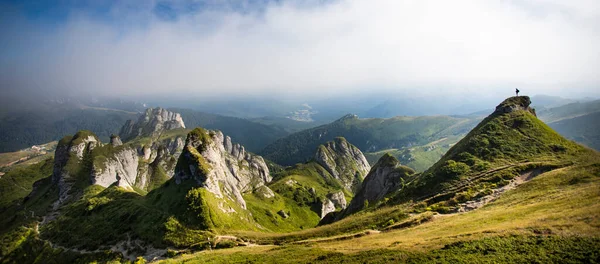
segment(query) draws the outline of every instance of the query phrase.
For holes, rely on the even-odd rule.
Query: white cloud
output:
[[[540,0],[514,1],[405,1],[391,0],[369,1],[348,0],[313,6],[292,3],[269,5],[264,13],[204,12],[193,15],[181,15],[176,22],[167,22],[152,18],[146,25],[125,30],[85,16],[74,16],[60,29],[35,40],[40,42],[28,49],[44,51],[37,57],[12,64],[5,62],[3,68],[13,67],[20,71],[14,78],[30,77],[26,80],[18,80],[23,85],[124,94],[173,92],[217,95],[274,92],[294,94],[329,94],[368,88],[401,90],[419,86],[423,93],[465,91],[491,92],[500,87],[518,85],[533,93],[565,93],[574,89],[589,92],[600,84],[600,10],[598,1],[544,1]]]

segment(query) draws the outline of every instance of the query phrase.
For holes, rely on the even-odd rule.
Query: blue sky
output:
[[[117,95],[178,93],[213,96],[276,94],[295,96],[324,95],[369,91],[392,93],[454,94],[468,92],[487,96],[517,85],[532,94],[581,95],[598,96],[600,83],[600,2],[585,0],[563,1],[559,0],[419,1],[380,0],[284,1],[255,0],[251,1],[0,1],[0,88],[9,91],[56,91],[104,93]]]

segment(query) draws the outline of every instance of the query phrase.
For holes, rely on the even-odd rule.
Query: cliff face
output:
[[[116,183],[119,186],[130,189],[134,187],[150,191],[152,186],[158,185],[163,182],[152,182],[160,180],[163,181],[173,176],[176,162],[183,149],[184,143],[182,135],[177,137],[168,138],[145,145],[117,145],[111,144],[102,147],[103,153],[94,157],[93,168],[91,174],[91,178],[92,184],[96,184],[106,187]],[[159,173],[163,176],[158,179],[155,176]]]
[[[165,181],[173,176],[176,162],[183,149],[184,135],[175,135],[168,137],[156,137],[163,132],[174,129],[185,128],[185,125],[179,113],[171,112],[161,108],[148,108],[136,123],[130,120],[121,128],[120,136],[112,135],[110,141],[110,147],[106,147],[99,156],[94,158],[93,169],[91,173],[92,183],[107,187],[115,183],[119,186],[131,189],[135,187],[148,191]],[[140,139],[123,145],[121,138],[125,140]]]
[[[338,192],[329,194],[322,200],[321,205],[322,203],[321,207],[320,218],[322,219],[327,216],[328,213],[334,212],[338,209],[345,209],[347,206],[347,202],[345,198],[344,193],[341,191]]]
[[[363,154],[359,149],[351,144],[342,137],[338,137],[334,141],[330,141],[318,147],[317,151],[314,157],[315,161],[324,168],[336,179],[340,182],[345,189],[351,192],[355,192],[365,176],[370,171],[370,166]]]
[[[355,196],[344,213],[346,215],[356,212],[383,199],[388,195],[402,188],[404,183],[404,179],[408,176],[414,174],[413,170],[405,166],[401,166],[399,161],[394,157],[386,153],[373,167],[361,185],[359,192]]]
[[[129,121],[123,126],[121,136],[112,135],[109,144],[102,144],[98,138],[90,131],[80,131],[76,135],[63,138],[57,147],[55,154],[55,162],[53,174],[53,182],[59,186],[61,200],[57,204],[61,204],[74,194],[76,190],[70,191],[76,182],[81,186],[95,184],[105,187],[115,184],[128,189],[137,188],[148,191],[172,177],[175,169],[176,162],[184,147],[184,135],[175,134],[165,137],[153,139],[149,137],[173,128],[185,128],[183,121],[178,113],[173,113],[159,108],[157,109],[148,109],[144,115],[140,117],[137,123]],[[120,137],[125,137],[130,139],[147,135],[148,139],[141,137],[139,142],[130,142],[123,144]]]
[[[92,184],[96,184],[105,187],[107,187],[115,183],[119,186],[127,188],[130,188],[135,185],[138,174],[138,162],[139,160],[137,152],[133,149],[128,147],[126,148],[121,148],[108,157],[100,157],[95,160],[91,176]]]
[[[241,208],[246,209],[246,203],[242,196],[243,192],[251,191],[262,186],[271,181],[269,170],[262,157],[248,153],[238,144],[232,144],[230,137],[224,137],[220,131],[209,131],[197,128],[188,134],[183,152],[180,157],[175,172],[175,179],[177,183],[190,179],[195,181],[198,185],[219,198],[224,198],[236,202]],[[224,203],[218,206],[224,211],[233,210]]]
[[[72,188],[78,183],[85,183],[89,180],[86,176],[87,171],[84,169],[89,166],[91,153],[95,148],[101,145],[99,140],[91,131],[81,131],[73,136],[67,136],[60,140],[56,148],[52,180],[53,184],[57,184],[59,191],[59,197],[58,202],[53,206],[57,207],[63,204],[73,196],[77,191]]]
[[[153,136],[167,130],[182,128],[186,128],[180,114],[168,111],[162,108],[148,108],[145,112],[135,123],[133,120],[128,120],[126,124],[122,128],[119,135],[123,140],[127,141],[140,136]]]

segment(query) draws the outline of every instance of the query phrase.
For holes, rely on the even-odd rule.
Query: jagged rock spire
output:
[[[159,107],[157,108],[148,108],[143,115],[138,118],[137,123],[130,119],[121,129],[119,135],[123,140],[127,141],[140,136],[152,136],[156,133],[159,133],[168,130],[181,128],[185,128],[185,124],[179,113],[171,112],[165,109]]]

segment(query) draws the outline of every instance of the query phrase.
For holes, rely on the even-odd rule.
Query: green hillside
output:
[[[585,115],[593,113],[600,111],[600,100],[593,100],[595,101],[581,102],[577,102],[563,105],[556,107],[543,109],[537,113],[539,118],[543,121],[548,124],[558,121],[568,119]]]
[[[325,124],[328,122],[318,121],[299,121],[289,118],[285,117],[265,116],[266,117],[254,118],[250,119],[250,121],[262,124],[276,128],[280,129],[289,133],[294,133],[311,128]]]
[[[211,114],[188,109],[176,108],[171,108],[168,110],[175,112],[180,113],[187,127],[191,128],[198,127],[202,127],[208,129],[216,129],[231,137],[233,141],[244,145],[246,149],[253,152],[257,152],[276,140],[290,134],[284,128],[276,126],[272,126],[240,118]]]
[[[329,124],[298,132],[278,140],[264,148],[260,153],[266,158],[282,165],[291,165],[308,160],[313,154],[317,146],[340,136],[345,138],[364,152],[371,152],[394,148],[399,149],[427,144],[447,137],[461,135],[469,131],[478,122],[477,118],[452,117],[448,116],[430,116],[410,117],[402,116],[384,119],[378,118],[361,119],[353,115],[349,115]]]
[[[600,113],[600,100],[594,100],[596,101],[583,102],[579,102],[568,104],[558,107],[546,109],[539,111],[538,115],[540,119],[546,123],[552,128],[565,137],[584,145],[600,151],[600,131],[599,127]]]
[[[236,233],[240,236],[267,245],[260,247],[235,248],[218,252],[203,252],[179,257],[164,263],[223,263],[239,261],[260,262],[303,263],[321,262],[326,263],[378,263],[401,262],[415,263],[532,262],[561,262],[586,263],[600,261],[598,242],[600,238],[600,154],[565,139],[535,117],[533,110],[529,108],[529,97],[517,97],[508,99],[458,143],[452,147],[442,159],[429,169],[408,179],[407,183],[374,206],[333,223],[308,230],[276,235],[267,235],[256,233]],[[455,209],[470,201],[481,202],[481,206],[461,212]]]
[[[429,199],[428,204],[436,203],[449,210],[458,201],[470,200],[470,198],[484,195],[494,188],[508,184],[510,180],[527,172],[537,171],[536,173],[570,165],[572,158],[583,154],[588,150],[564,138],[537,118],[534,111],[529,107],[530,101],[529,97],[521,96],[509,98],[499,105],[494,113],[486,118],[453,147],[434,165],[412,181],[395,197],[396,201],[418,200]]]
[[[562,135],[579,143],[594,149],[596,150],[600,150],[600,111],[593,113],[553,122],[548,124],[552,128]]]

